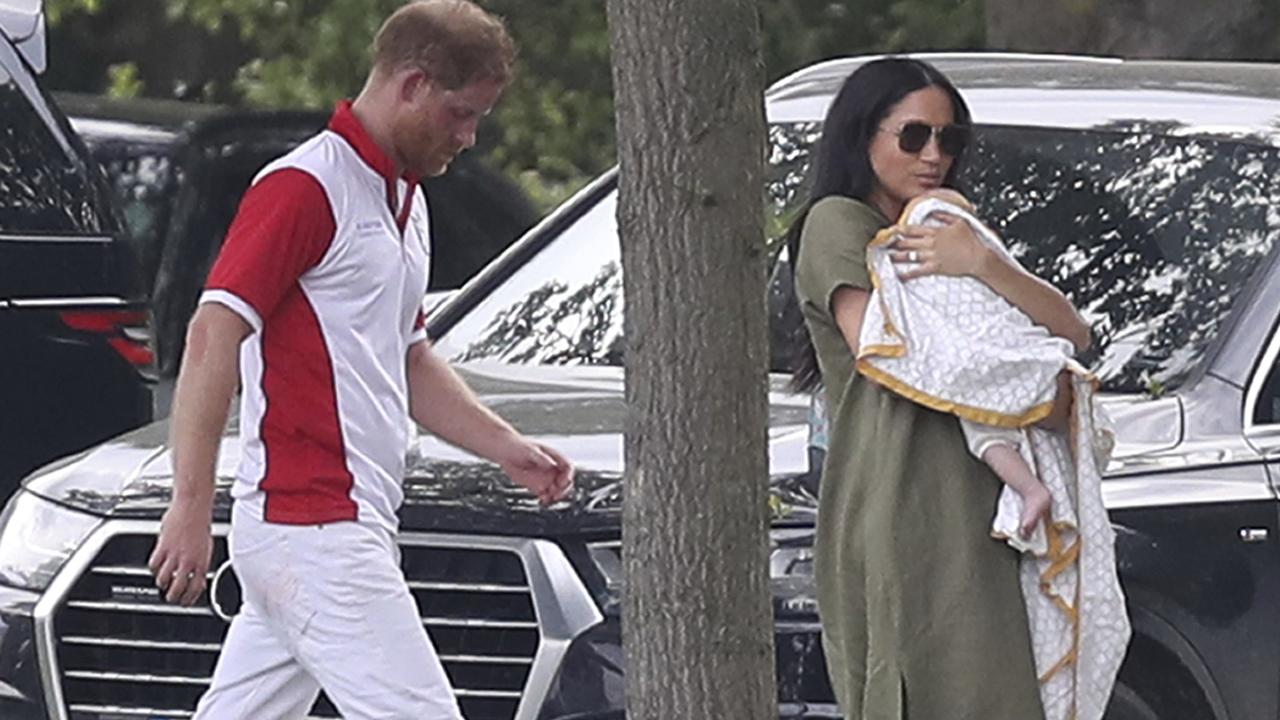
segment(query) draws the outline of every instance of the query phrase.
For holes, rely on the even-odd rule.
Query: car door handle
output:
[[[1268,528],[1248,527],[1244,527],[1239,530],[1239,536],[1242,542],[1249,543],[1265,542],[1268,538],[1269,534]]]

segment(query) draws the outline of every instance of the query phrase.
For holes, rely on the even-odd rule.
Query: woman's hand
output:
[[[1050,413],[1038,422],[1038,426],[1052,431],[1064,433],[1069,430],[1071,414],[1074,406],[1074,393],[1072,385],[1072,375],[1067,371],[1061,371],[1057,377],[1057,390]]]
[[[1005,259],[983,243],[968,223],[952,214],[936,213],[930,216],[941,219],[945,223],[941,227],[903,226],[889,256],[896,263],[918,263],[898,276],[904,280],[931,275],[970,276],[981,281],[1054,335],[1067,339],[1080,351],[1088,349],[1091,343],[1091,330],[1066,297],[1050,284],[1034,276],[1013,262]]]
[[[943,275],[980,277],[993,256],[991,250],[984,245],[968,223],[953,215],[937,213],[930,216],[943,221],[942,226],[907,225],[900,229],[890,257],[896,263],[915,263],[916,267],[899,273],[903,280],[938,274]]]

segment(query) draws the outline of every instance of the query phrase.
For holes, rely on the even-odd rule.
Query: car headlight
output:
[[[59,570],[71,555],[101,522],[100,518],[70,510],[25,491],[19,491],[11,499],[0,516],[0,584],[37,591],[45,589]]]
[[[814,584],[812,547],[814,532],[812,528],[776,529],[771,532],[770,581],[775,617],[794,619],[800,618],[809,619],[817,615],[816,589]],[[588,544],[589,555],[604,581],[604,586],[596,595],[601,611],[607,615],[620,616],[624,586],[624,574],[620,540],[611,540]]]

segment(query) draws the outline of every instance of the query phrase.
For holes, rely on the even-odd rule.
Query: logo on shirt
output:
[[[366,235],[381,234],[385,232],[383,222],[379,220],[363,220],[357,222],[355,227],[357,235],[363,236]]]

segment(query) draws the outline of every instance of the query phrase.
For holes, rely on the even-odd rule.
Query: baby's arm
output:
[[[1037,478],[1034,471],[1022,456],[1018,446],[1024,437],[1020,431],[994,427],[962,419],[961,424],[968,448],[972,454],[988,465],[1001,481],[1018,493],[1024,503],[1019,522],[1019,530],[1024,539],[1030,537],[1036,526],[1043,519],[1048,519],[1051,506],[1051,496],[1048,490]]]
[[[1023,506],[1019,521],[1019,531],[1024,540],[1029,538],[1041,520],[1049,520],[1052,498],[1046,486],[1039,481],[1016,447],[1002,442],[989,444],[981,458],[1003,482],[1013,488],[1022,498]]]

